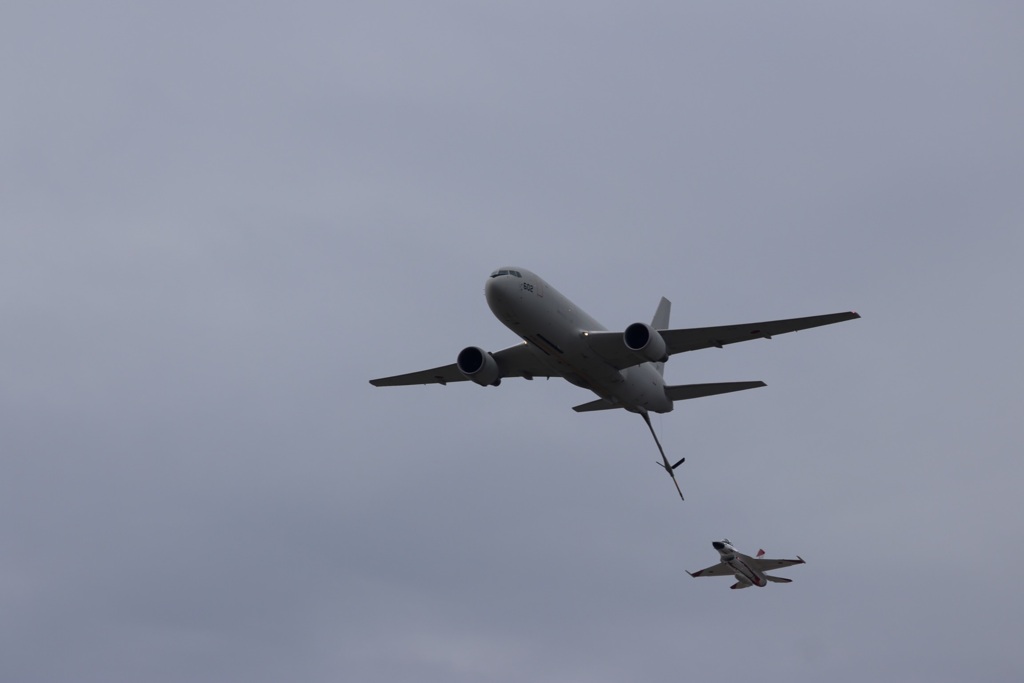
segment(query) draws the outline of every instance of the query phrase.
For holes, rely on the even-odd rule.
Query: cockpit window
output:
[[[509,274],[509,271],[506,269],[500,269],[502,270],[497,270],[491,273],[490,277],[493,278]]]
[[[500,269],[491,273],[490,277],[493,278],[502,276],[507,275],[511,275],[521,279],[522,277],[521,273],[518,271],[506,269]]]

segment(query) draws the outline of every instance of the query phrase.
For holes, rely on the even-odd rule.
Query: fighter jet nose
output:
[[[725,548],[725,544],[721,542],[717,541],[716,541],[712,543],[714,549],[719,551],[724,549]]]

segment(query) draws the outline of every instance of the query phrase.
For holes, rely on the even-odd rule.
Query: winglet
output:
[[[764,556],[765,555],[765,551],[763,549],[759,549],[759,550],[756,555],[757,558],[760,558]]]

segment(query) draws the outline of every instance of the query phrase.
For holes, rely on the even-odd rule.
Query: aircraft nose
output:
[[[496,312],[506,307],[513,298],[515,290],[511,282],[512,278],[506,276],[490,277],[485,285],[485,297],[491,309]]]
[[[487,301],[493,305],[498,302],[501,292],[501,288],[498,283],[498,278],[490,277],[485,284],[485,297]]]
[[[721,542],[717,541],[716,541],[712,543],[714,549],[719,551],[724,549],[725,548],[725,544]]]

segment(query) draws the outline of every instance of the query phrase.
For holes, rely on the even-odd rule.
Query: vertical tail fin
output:
[[[656,312],[651,322],[651,326],[656,329],[668,329],[669,323],[671,303],[668,299],[662,297],[659,304]]]
[[[655,330],[661,330],[668,329],[670,316],[671,303],[667,298],[662,297],[652,320],[651,325]],[[664,362],[657,362],[653,364],[660,374],[664,373]]]

